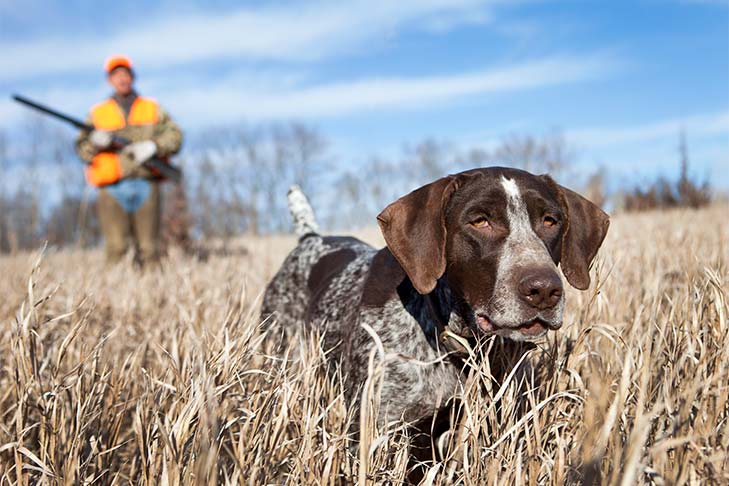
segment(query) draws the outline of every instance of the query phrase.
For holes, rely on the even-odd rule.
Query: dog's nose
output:
[[[522,278],[518,285],[519,294],[524,301],[531,306],[541,310],[552,308],[558,304],[563,294],[563,288],[562,283],[558,275],[552,271],[543,271],[531,273]]]

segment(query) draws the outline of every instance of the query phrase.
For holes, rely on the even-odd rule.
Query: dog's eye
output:
[[[548,227],[552,227],[556,225],[557,224],[557,220],[554,218],[550,216],[545,216],[543,220],[543,222],[544,226]]]
[[[489,226],[489,222],[486,218],[482,216],[483,217],[479,217],[469,223],[474,227],[477,228],[485,228]]]

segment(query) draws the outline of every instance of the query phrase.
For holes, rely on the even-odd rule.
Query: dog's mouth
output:
[[[516,325],[501,325],[496,323],[485,314],[480,313],[475,316],[476,324],[480,331],[488,335],[496,334],[506,337],[520,336],[525,339],[532,339],[537,338],[543,335],[549,330],[555,330],[561,326],[552,324],[538,317]]]

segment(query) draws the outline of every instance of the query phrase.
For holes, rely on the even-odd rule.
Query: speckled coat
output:
[[[429,343],[418,320],[404,309],[397,287],[405,275],[387,248],[378,250],[354,238],[342,237],[326,237],[311,233],[303,237],[298,246],[291,252],[266,290],[262,307],[262,316],[271,316],[289,335],[303,329],[302,325],[316,326],[324,333],[324,348],[331,351],[330,358],[339,363],[348,385],[346,392],[350,400],[358,394],[367,376],[369,355],[376,343],[361,324],[366,323],[377,333],[387,356],[381,391],[380,423],[402,418],[410,422],[429,416],[455,393],[460,369],[444,358],[447,351]],[[384,281],[392,283],[388,288],[373,289],[374,281],[382,281],[383,274],[389,272],[399,275],[385,275]]]

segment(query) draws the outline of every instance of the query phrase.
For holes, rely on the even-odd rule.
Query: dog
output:
[[[471,170],[439,179],[398,199],[379,214],[377,220],[387,246],[379,250],[352,237],[321,236],[307,198],[296,186],[288,193],[289,205],[300,240],[266,288],[262,305],[262,318],[275,321],[290,335],[304,328],[321,330],[328,358],[342,373],[346,397],[354,402],[367,377],[369,355],[376,343],[373,331],[388,356],[380,391],[379,424],[400,420],[413,423],[433,416],[456,391],[463,372],[462,361],[447,359],[462,352],[470,340],[496,335],[510,340],[532,342],[562,326],[565,293],[557,266],[572,286],[583,291],[590,285],[589,268],[609,229],[609,215],[582,196],[556,183],[551,177],[509,168],[492,167]]]

